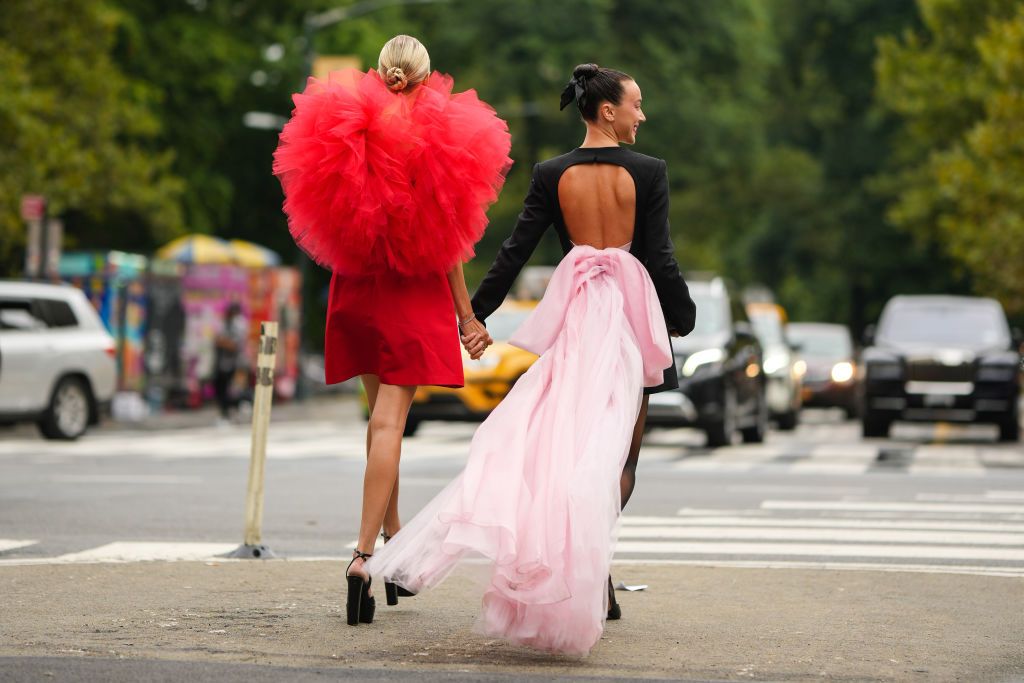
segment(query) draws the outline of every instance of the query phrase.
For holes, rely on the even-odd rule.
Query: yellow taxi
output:
[[[457,389],[433,386],[422,386],[417,389],[406,424],[405,435],[413,435],[422,422],[427,420],[450,421],[482,421],[504,398],[521,375],[527,371],[536,359],[536,355],[511,345],[507,341],[538,304],[537,300],[509,300],[486,319],[486,326],[494,342],[479,360],[471,360],[463,349],[465,386]],[[361,393],[361,399],[366,413],[365,394]]]

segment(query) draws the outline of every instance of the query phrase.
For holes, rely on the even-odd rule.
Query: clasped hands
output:
[[[474,318],[460,325],[460,334],[462,343],[466,351],[472,360],[477,360],[482,356],[485,349],[494,343],[486,328],[479,320]]]

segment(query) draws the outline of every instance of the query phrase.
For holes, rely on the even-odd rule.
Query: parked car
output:
[[[1001,441],[1018,441],[1020,437],[1018,409],[1021,361],[1019,331],[1012,335],[1001,305],[993,299],[950,296],[897,296],[889,301],[883,311],[875,335],[873,328],[866,331],[870,345],[862,354],[864,379],[863,434],[868,437],[886,436],[894,420],[996,423]]]
[[[765,389],[766,381],[762,365],[762,349],[742,305],[720,277],[706,281],[692,281],[689,291],[697,306],[695,329],[687,337],[671,339],[681,390],[651,395],[647,424],[654,426],[694,426],[706,432],[708,446],[717,447],[730,443],[737,429],[745,442],[761,442],[767,430],[768,413]]]
[[[413,435],[422,422],[429,420],[474,422],[484,420],[507,394],[521,375],[525,373],[537,358],[534,354],[510,345],[507,341],[537,305],[536,300],[522,301],[509,300],[485,320],[487,328],[495,343],[487,349],[479,360],[471,360],[463,349],[465,386],[457,389],[434,386],[420,386],[415,393],[406,423],[405,436]],[[369,416],[364,394],[364,416]]]
[[[802,394],[803,405],[813,407],[834,407],[843,409],[849,419],[859,415],[859,401],[857,389],[857,365],[854,346],[850,331],[846,326],[838,324],[809,323],[789,323],[786,336],[798,347],[801,358],[805,365]]]
[[[0,422],[35,421],[45,438],[72,440],[82,435],[108,409],[116,387],[116,344],[82,291],[67,285],[6,281],[0,281]]]
[[[806,364],[802,361],[787,334],[787,317],[784,309],[776,303],[747,303],[746,311],[762,347],[764,355],[763,367],[767,380],[766,393],[769,413],[780,429],[788,431],[796,428],[802,404],[802,382]]]

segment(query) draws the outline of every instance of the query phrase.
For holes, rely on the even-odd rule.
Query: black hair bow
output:
[[[585,82],[583,78],[573,76],[561,94],[560,107],[560,111],[570,104],[575,99],[581,108],[584,106],[585,98],[585,90],[584,88]]]

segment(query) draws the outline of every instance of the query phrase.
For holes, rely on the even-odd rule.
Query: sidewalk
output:
[[[407,680],[416,671],[432,677],[463,672],[484,676],[511,674],[534,680],[548,677],[697,680],[1024,681],[1024,580],[966,575],[710,568],[668,565],[615,565],[616,580],[650,584],[647,591],[618,594],[625,618],[607,625],[604,637],[588,658],[578,659],[533,652],[482,638],[471,631],[478,603],[477,592],[459,571],[438,589],[388,608],[380,596],[374,624],[348,628],[343,617],[343,564],[336,562],[248,562],[61,565],[0,567],[0,656],[127,658],[135,661],[151,659],[214,663],[254,663],[362,677],[393,674]]]

